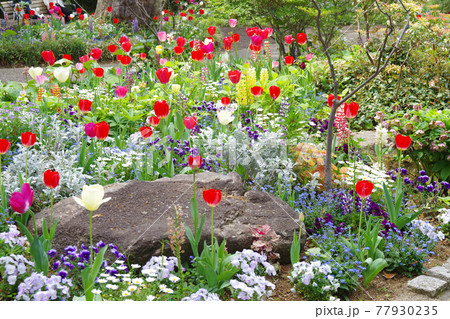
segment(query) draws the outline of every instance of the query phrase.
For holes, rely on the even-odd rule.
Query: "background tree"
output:
[[[134,18],[138,18],[140,23],[144,23],[155,16],[159,16],[161,14],[161,10],[164,1],[160,0],[98,0],[95,12],[95,16],[99,17],[103,17],[109,14],[106,9],[110,6],[114,9],[111,14],[113,18],[118,18],[119,20],[131,22]]]

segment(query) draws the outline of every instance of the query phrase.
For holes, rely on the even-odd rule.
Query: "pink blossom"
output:
[[[48,80],[48,77],[44,75],[37,75],[35,79],[35,80],[38,85],[42,85],[44,83]]]
[[[75,66],[78,71],[82,70],[83,68],[83,64],[81,63],[76,63]]]
[[[28,183],[24,183],[22,187],[21,192],[14,192],[10,198],[10,204],[12,209],[16,212],[20,214],[24,214],[31,206],[33,201],[34,190],[31,190],[30,186]]]
[[[237,19],[229,19],[229,24],[231,28],[232,28],[236,27],[237,23]]]
[[[121,99],[125,97],[127,93],[128,89],[126,86],[117,86],[115,90],[116,93],[118,98]]]
[[[118,67],[117,69],[116,67],[116,75],[119,76],[123,74],[123,70],[122,69]]]
[[[164,58],[161,58],[159,62],[160,64],[160,65],[164,66],[165,64],[168,60]]]
[[[279,66],[279,62],[277,61],[272,61],[272,68],[277,68]]]
[[[158,32],[157,34],[159,41],[163,42],[167,40],[167,33],[163,31],[164,32]]]
[[[306,55],[306,59],[307,61],[311,61],[314,55],[311,53],[310,53]]]

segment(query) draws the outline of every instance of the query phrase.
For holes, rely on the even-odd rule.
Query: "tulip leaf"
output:
[[[33,237],[31,233],[24,224],[23,224],[19,221],[16,220],[16,223],[19,228],[23,234],[27,237],[28,242],[31,244],[33,241]]]
[[[36,271],[39,272],[43,272],[45,276],[48,274],[49,266],[48,256],[44,250],[44,247],[38,235],[37,234],[34,238],[30,247],[30,252],[33,257],[34,262]]]

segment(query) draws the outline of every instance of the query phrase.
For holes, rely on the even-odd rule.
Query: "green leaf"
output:
[[[364,277],[364,284],[366,288],[367,288],[369,284],[378,274],[380,272],[386,267],[388,266],[388,264],[385,259],[381,258],[379,258],[375,260],[370,262],[370,263],[366,269],[363,273]]]
[[[31,233],[24,224],[23,224],[19,221],[16,220],[16,223],[19,228],[23,234],[27,237],[28,242],[31,244],[33,243],[33,237]]]
[[[389,218],[391,222],[395,222],[398,216],[395,212],[392,199],[390,194],[384,182],[383,184],[383,188],[385,199],[387,205]]]
[[[33,257],[34,262],[35,264],[35,268],[37,272],[43,272],[45,276],[48,274],[49,266],[48,257],[41,242],[38,235],[37,234],[34,238],[30,247],[30,252]]]

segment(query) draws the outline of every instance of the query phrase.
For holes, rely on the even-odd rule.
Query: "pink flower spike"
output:
[[[35,190],[31,190],[30,186],[28,183],[24,183],[21,192],[14,192],[11,197],[10,200],[10,204],[12,209],[16,212],[20,214],[24,214],[31,206],[33,201],[34,191]]]
[[[126,86],[117,86],[115,90],[118,98],[121,99],[125,97],[127,93],[128,89]]]

